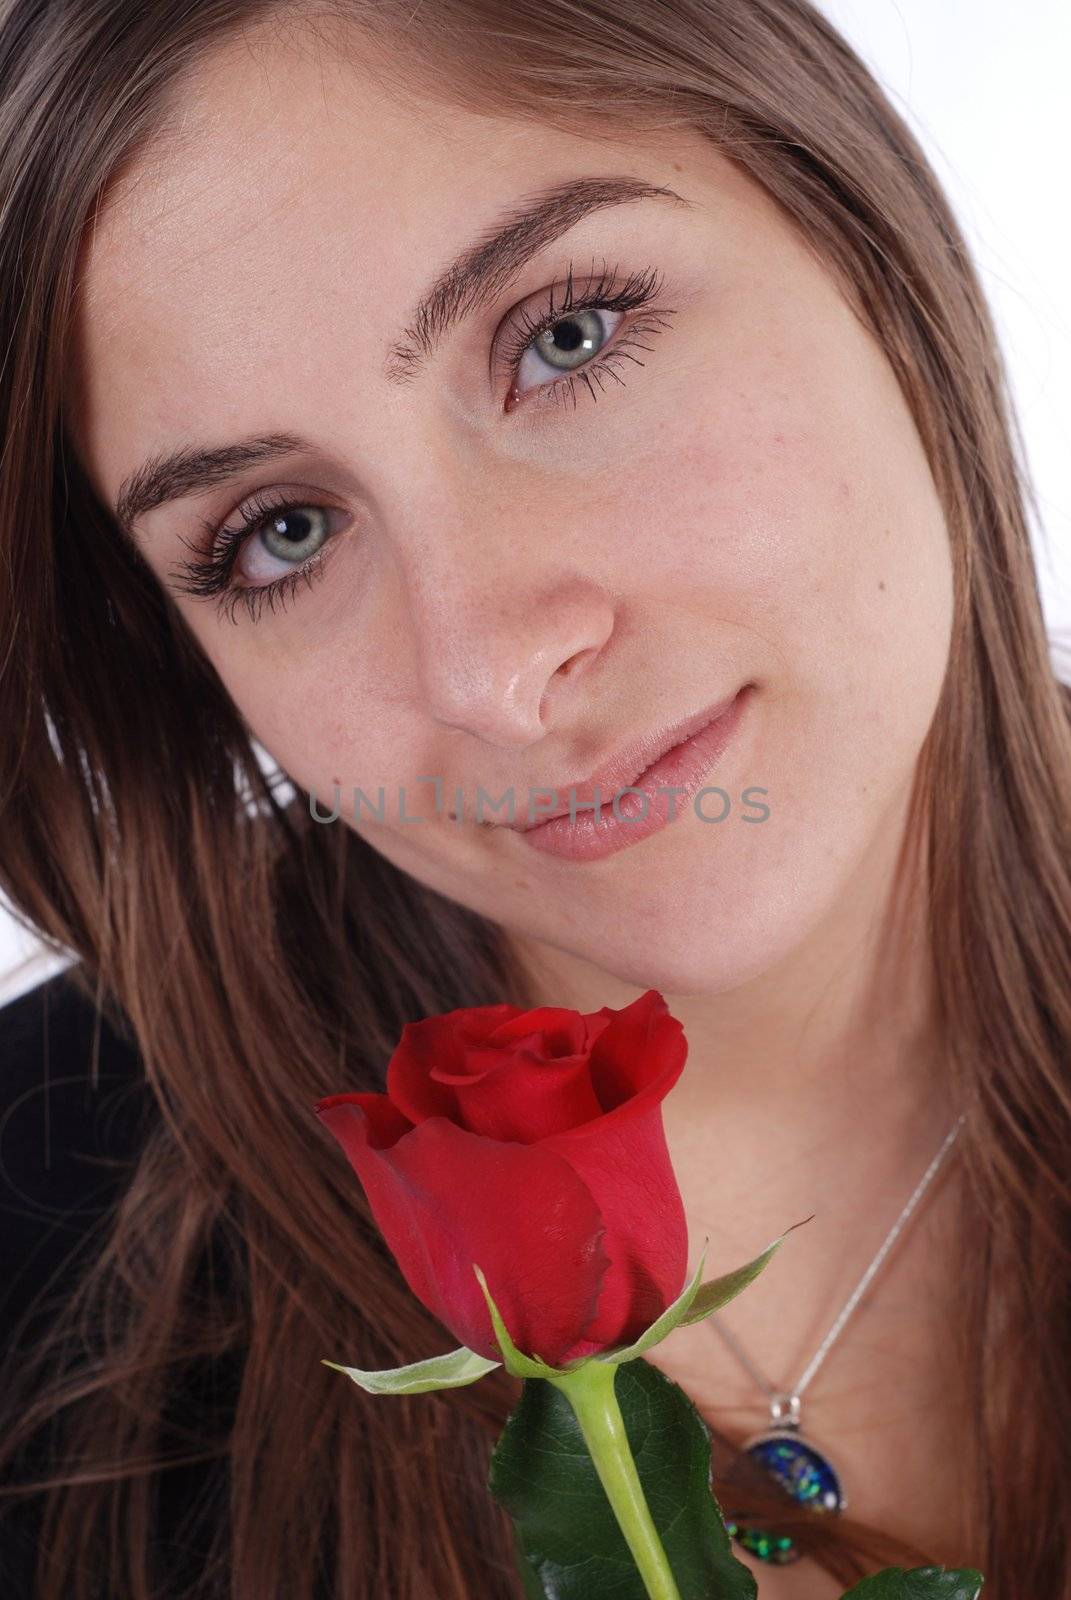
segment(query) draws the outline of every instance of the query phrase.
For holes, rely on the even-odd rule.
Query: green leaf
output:
[[[524,1591],[524,1600],[545,1600],[545,1592],[522,1544],[517,1526],[514,1523],[514,1534],[516,1557]]]
[[[402,1367],[366,1371],[323,1360],[324,1364],[344,1373],[367,1392],[392,1394],[421,1392],[470,1384],[501,1364],[463,1346],[451,1352],[431,1357]]]
[[[684,1325],[699,1322],[734,1298],[759,1275],[788,1234],[813,1219],[809,1217],[791,1226],[758,1256],[745,1265],[701,1286],[695,1296],[690,1309],[678,1319]]]
[[[532,1593],[560,1600],[647,1600],[645,1589],[585,1444],[576,1416],[565,1394],[552,1383],[525,1378],[521,1396],[492,1455],[489,1488],[515,1521],[519,1546],[538,1582]],[[756,1600],[757,1588],[751,1571],[736,1559],[710,1486],[710,1431],[687,1395],[649,1362],[637,1358],[615,1368],[614,1388],[641,1484],[683,1600]]]
[[[983,1575],[972,1569],[957,1570],[931,1566],[911,1569],[892,1568],[864,1580],[845,1596],[843,1600],[976,1600],[982,1591]]]

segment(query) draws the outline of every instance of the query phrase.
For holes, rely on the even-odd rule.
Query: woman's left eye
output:
[[[616,327],[624,320],[624,313],[608,313],[595,307],[560,316],[533,339],[518,364],[517,373],[511,395],[518,396],[541,385],[548,376],[562,378],[587,366],[612,337]],[[612,320],[609,333],[604,330],[607,316]]]
[[[654,269],[631,275],[620,287],[616,287],[616,268],[579,293],[574,291],[571,267],[562,303],[556,306],[552,289],[548,307],[534,319],[523,308],[504,339],[500,361],[512,377],[507,402],[510,410],[530,393],[537,392],[541,399],[560,399],[565,392],[575,399],[577,378],[585,384],[593,399],[598,399],[594,385],[602,391],[604,374],[623,384],[620,368],[626,360],[644,366],[632,352],[635,348],[650,350],[640,337],[658,331],[674,309],[655,305],[663,280]],[[629,324],[623,337],[613,337],[625,322]],[[629,316],[643,308],[643,316]]]

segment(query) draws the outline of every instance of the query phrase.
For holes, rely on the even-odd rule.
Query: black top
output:
[[[62,971],[0,1008],[0,1241],[4,1270],[0,1277],[0,1331],[3,1359],[12,1359],[16,1338],[20,1349],[29,1349],[48,1324],[92,1246],[106,1233],[110,1215],[129,1178],[152,1117],[160,1115],[143,1078],[140,1057],[131,1035],[108,1024]],[[39,1498],[0,1503],[0,1595],[5,1600],[33,1600],[31,1574],[40,1517]],[[162,1517],[177,1514],[176,1496],[187,1495],[194,1483],[176,1476],[167,1491],[172,1503],[162,1505]],[[41,1471],[36,1449],[15,1481],[32,1481]],[[92,1072],[95,1025],[99,1027],[97,1081]],[[102,1574],[101,1600],[111,1588]]]
[[[139,1056],[133,1043],[110,1026],[79,993],[63,971],[0,1008],[0,1226],[6,1271],[0,1286],[0,1311],[6,1336],[74,1249],[80,1257],[94,1223],[101,1224],[129,1175],[140,1144],[149,1097],[143,1085]],[[97,1086],[92,1077],[93,1025],[100,1021]]]

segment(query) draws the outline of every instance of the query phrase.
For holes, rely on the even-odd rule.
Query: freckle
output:
[[[886,587],[885,580],[879,580],[879,590],[884,591]]]

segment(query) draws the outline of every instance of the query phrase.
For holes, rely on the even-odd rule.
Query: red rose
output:
[[[478,1264],[517,1348],[551,1365],[634,1341],[684,1288],[688,1240],[683,1205],[665,1141],[660,1104],[682,1072],[688,1050],[683,1030],[655,989],[620,1010],[604,1007],[592,1015],[553,1006],[526,1010],[507,1004],[461,1009],[406,1025],[386,1071],[386,1094],[359,1092],[332,1095],[316,1103],[316,1113],[339,1141],[362,1184],[372,1213],[413,1293],[464,1345],[490,1359],[502,1358],[473,1264]]]

